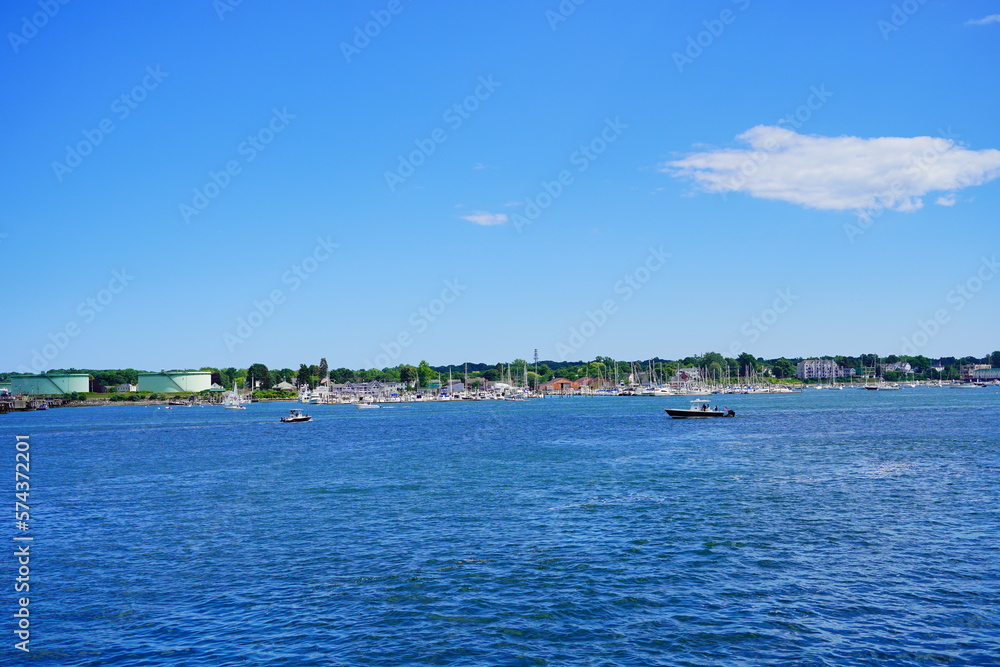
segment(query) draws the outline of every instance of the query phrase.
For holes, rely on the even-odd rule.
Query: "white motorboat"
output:
[[[301,409],[291,409],[289,415],[281,418],[280,421],[284,423],[292,423],[307,422],[311,421],[311,416],[303,413]]]

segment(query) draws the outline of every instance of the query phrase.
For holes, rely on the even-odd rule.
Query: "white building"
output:
[[[990,364],[968,364],[960,366],[960,378],[964,381],[969,381],[974,379],[974,374],[978,371],[992,370]]]
[[[884,370],[888,372],[896,372],[909,373],[913,372],[911,365],[907,362],[894,362],[896,363],[886,364]]]
[[[809,359],[798,363],[796,370],[796,377],[800,379],[814,379],[843,377],[845,374],[843,369],[832,359]]]

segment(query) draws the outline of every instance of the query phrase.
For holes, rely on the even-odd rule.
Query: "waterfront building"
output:
[[[973,371],[971,379],[975,381],[989,381],[1000,380],[1000,368],[993,368],[987,367],[985,368],[980,368]]]
[[[799,379],[816,379],[844,377],[845,371],[832,359],[808,359],[798,363],[796,369],[796,377]]]
[[[990,370],[991,368],[990,364],[967,364],[960,366],[960,378],[964,381],[970,381],[974,379],[975,371]]]
[[[573,381],[559,377],[545,383],[540,386],[540,390],[545,393],[564,392],[573,389]]]
[[[157,393],[194,393],[209,390],[211,386],[211,372],[205,371],[162,371],[158,373],[138,373],[138,391],[147,391]]]
[[[46,395],[57,395],[78,392],[88,392],[90,388],[90,376],[84,372],[79,374],[50,374],[16,375],[11,376],[10,389],[11,394]]]

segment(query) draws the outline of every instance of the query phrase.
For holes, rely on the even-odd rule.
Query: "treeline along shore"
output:
[[[892,355],[884,357],[873,354],[763,359],[745,352],[734,358],[713,352],[676,359],[655,358],[629,361],[599,356],[590,361],[553,361],[516,359],[492,364],[477,362],[432,366],[426,361],[378,369],[354,369],[330,366],[325,357],[317,364],[300,364],[298,368],[271,368],[260,362],[245,368],[205,367],[175,371],[211,374],[211,390],[198,392],[204,402],[219,402],[221,392],[238,387],[253,393],[258,400],[278,400],[292,398],[299,392],[321,386],[370,383],[399,383],[407,388],[424,389],[444,386],[448,380],[460,380],[472,387],[486,387],[489,383],[504,382],[536,390],[557,379],[576,381],[587,378],[596,378],[615,386],[663,383],[691,378],[722,383],[751,379],[756,383],[805,384],[830,378],[878,377],[887,381],[914,380],[961,381],[970,368],[1000,368],[1000,350],[981,357],[939,357]],[[115,403],[121,401],[155,404],[166,402],[177,394],[192,394],[196,392],[143,392],[138,385],[141,371],[134,369],[85,369],[68,368],[47,370],[40,375],[74,374],[87,376],[87,390],[60,396],[74,404],[85,401],[89,404]],[[17,377],[31,374],[0,371],[0,393],[14,385]],[[802,376],[803,363],[818,361],[827,362],[818,366],[827,369],[816,377]]]

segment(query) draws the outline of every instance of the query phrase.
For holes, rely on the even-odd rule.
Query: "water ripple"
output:
[[[1000,649],[1000,515],[997,511],[1000,438],[985,420],[967,417],[997,402],[997,391],[911,393],[842,392],[726,398],[740,418],[696,423],[671,421],[654,400],[569,400],[451,405],[412,405],[389,411],[361,411],[316,405],[313,422],[290,429],[276,421],[285,406],[254,405],[242,416],[214,409],[161,411],[129,406],[13,415],[0,428],[31,432],[36,543],[38,644],[29,661],[45,665],[835,665],[996,664]]]

